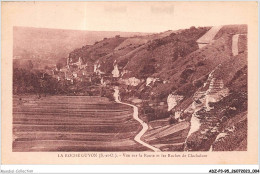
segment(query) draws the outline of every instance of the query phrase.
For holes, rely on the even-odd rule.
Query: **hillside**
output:
[[[13,30],[13,52],[14,62],[18,64],[17,66],[22,66],[30,60],[34,63],[34,68],[39,69],[43,69],[42,65],[54,66],[59,59],[66,58],[70,52],[79,47],[83,45],[91,45],[98,41],[102,40],[104,38],[112,37],[118,35],[128,37],[136,35],[145,35],[146,33],[131,32],[97,31],[64,30],[60,29],[34,28],[28,27],[14,27]]]
[[[140,116],[150,127],[141,139],[147,143],[163,151],[181,151],[185,150],[192,151],[222,151],[247,150],[247,30],[247,25],[230,25],[228,26],[202,27],[185,29],[176,31],[169,31],[151,35],[126,37],[119,35],[101,40],[92,45],[86,45],[70,52],[60,69],[53,70],[52,77],[57,79],[57,88],[51,93],[73,95],[98,95],[107,97],[112,101],[115,86],[119,87],[121,101],[131,103],[138,107]]]

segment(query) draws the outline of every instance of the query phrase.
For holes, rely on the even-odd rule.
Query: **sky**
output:
[[[77,30],[104,31],[119,31],[142,32],[162,32],[168,30],[173,30],[187,28],[191,26],[211,26],[231,24],[246,24],[250,20],[247,14],[250,13],[250,8],[256,2],[4,2],[2,5],[3,22],[11,23],[14,26],[21,26],[43,28],[70,29]]]

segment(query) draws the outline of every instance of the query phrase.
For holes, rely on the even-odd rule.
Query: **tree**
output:
[[[143,73],[145,75],[150,75],[155,73],[155,67],[154,66],[150,64],[146,64],[141,71],[141,73]]]
[[[191,26],[190,29],[191,30],[195,30],[197,28],[195,26]]]

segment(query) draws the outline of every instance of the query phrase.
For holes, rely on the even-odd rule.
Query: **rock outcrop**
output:
[[[167,98],[168,110],[169,111],[171,111],[178,103],[179,102],[183,99],[183,96],[171,94],[169,94]]]
[[[202,27],[196,28],[194,27],[176,32],[170,32],[166,35],[162,34],[156,34],[141,38],[126,38],[118,37],[105,39],[92,46],[77,51],[79,55],[75,54],[73,59],[74,63],[68,58],[66,64],[79,66],[74,70],[72,65],[66,72],[66,78],[80,83],[74,83],[78,86],[85,84],[84,88],[79,89],[85,90],[87,85],[85,85],[86,81],[85,68],[93,67],[92,74],[86,71],[92,80],[89,84],[90,94],[94,95],[94,91],[105,96],[119,101],[119,91],[117,86],[120,87],[121,96],[123,101],[133,102],[133,99],[139,99],[138,106],[140,110],[141,117],[151,123],[147,134],[154,132],[151,136],[146,136],[151,142],[164,149],[183,150],[185,145],[185,150],[209,150],[211,145],[221,143],[213,141],[222,136],[219,140],[223,140],[231,138],[232,142],[236,142],[235,138],[229,135],[224,137],[220,133],[228,133],[223,130],[225,123],[235,117],[240,113],[246,111],[247,95],[247,52],[246,35],[240,38],[241,33],[246,34],[244,26],[220,26],[216,27]],[[169,130],[172,134],[165,132],[162,134],[155,129]],[[233,45],[239,49],[232,53],[232,36],[233,36]],[[176,133],[180,133],[178,140],[174,138]],[[245,133],[245,128],[242,135],[241,139],[244,139]],[[241,136],[236,134],[237,128],[233,136]],[[212,150],[219,148],[217,144]],[[83,72],[84,77],[80,77]],[[75,86],[71,85],[73,90]],[[239,105],[243,106],[241,110]]]
[[[115,63],[114,68],[112,72],[113,77],[116,78],[120,77],[120,73],[118,67],[117,63],[116,65]]]
[[[124,79],[120,79],[119,82],[121,82],[126,85],[133,86],[138,86],[141,82],[141,80],[135,77],[130,77],[132,78]]]

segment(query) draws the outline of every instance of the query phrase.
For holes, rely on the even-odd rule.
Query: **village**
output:
[[[199,28],[191,27],[180,32],[172,33],[165,37],[148,41],[147,37],[126,38],[118,36],[104,39],[91,46],[87,45],[73,51],[69,55],[50,67],[38,71],[30,69],[30,63],[27,69],[14,69],[14,94],[34,94],[39,95],[32,104],[45,101],[49,97],[63,98],[70,103],[66,108],[71,107],[77,112],[79,107],[86,111],[84,102],[110,102],[109,107],[111,112],[122,107],[128,107],[131,114],[122,109],[123,114],[136,120],[130,123],[141,125],[143,129],[138,128],[139,133],[131,141],[137,142],[143,148],[147,148],[156,151],[171,151],[193,150],[197,148],[196,137],[199,136],[204,142],[211,141],[216,143],[236,130],[231,125],[232,131],[222,130],[221,123],[228,119],[227,115],[216,116],[209,113],[216,112],[218,103],[232,94],[228,82],[232,82],[232,76],[223,76],[223,70],[230,71],[225,63],[234,60],[238,62],[236,66],[241,69],[245,62],[238,56],[243,56],[246,48],[244,44],[246,27],[241,25],[241,32],[237,30],[240,39],[238,44],[237,36],[233,34],[238,26],[216,26],[211,28]],[[236,103],[230,107],[227,112],[234,113],[238,112],[238,107]],[[207,151],[215,148],[209,145],[202,145],[197,147]],[[223,63],[215,62],[215,57],[220,54],[219,58]],[[122,124],[130,126],[128,117]],[[95,104],[96,109],[100,107],[102,112],[102,105]],[[233,94],[233,97],[244,96]],[[223,34],[223,30],[230,33]],[[92,100],[85,101],[88,97]],[[85,115],[85,112],[79,113]]]

